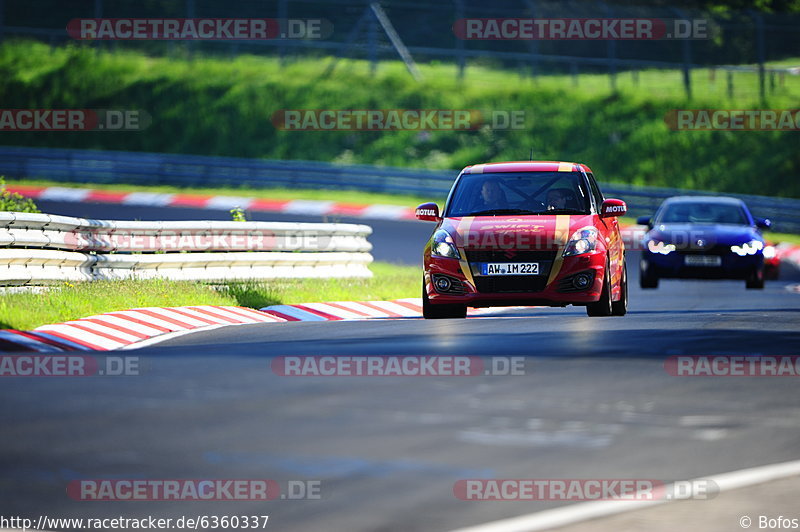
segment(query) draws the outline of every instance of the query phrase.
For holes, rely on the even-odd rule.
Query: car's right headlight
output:
[[[650,239],[652,240],[648,240],[647,245],[648,250],[652,253],[667,255],[672,252],[676,250],[676,245],[669,243],[670,244]]]
[[[576,230],[572,235],[564,250],[563,255],[565,257],[579,255],[591,252],[595,250],[598,237],[598,232],[596,228],[592,226],[589,226]]]
[[[461,258],[451,235],[446,231],[442,229],[438,229],[434,234],[432,238],[432,255],[441,257],[459,259]]]

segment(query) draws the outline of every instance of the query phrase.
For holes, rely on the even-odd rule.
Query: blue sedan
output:
[[[660,278],[735,279],[745,280],[748,289],[762,289],[764,285],[764,258],[763,251],[766,245],[760,230],[770,226],[769,220],[754,218],[741,199],[727,197],[677,196],[665,200],[652,218],[642,216],[636,222],[649,228],[643,240],[643,252],[640,264],[640,287],[646,289],[657,288]]]

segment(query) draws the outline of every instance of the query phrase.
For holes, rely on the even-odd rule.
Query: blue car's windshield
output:
[[[710,224],[726,224],[745,225],[749,224],[748,218],[741,207],[735,204],[726,204],[703,202],[680,202],[666,205],[654,223],[660,224],[683,223]]]
[[[519,173],[500,173],[466,174],[462,175],[448,205],[445,215],[449,217],[474,216],[561,214],[590,214],[591,204],[583,175],[577,172],[521,172]]]

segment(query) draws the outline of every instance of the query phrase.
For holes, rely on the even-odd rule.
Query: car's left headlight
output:
[[[777,253],[775,247],[771,245],[768,245],[764,247],[763,254],[765,259],[773,259],[776,255]]]
[[[563,253],[563,257],[573,256],[591,252],[595,250],[598,234],[596,227],[588,226],[575,231],[572,235]]]
[[[761,241],[756,239],[746,242],[740,245],[732,245],[730,250],[740,256],[753,255],[764,249],[764,243]]]
[[[438,229],[434,234],[432,238],[432,255],[442,257],[460,259],[460,255],[456,247],[452,236],[446,231],[442,229]]]

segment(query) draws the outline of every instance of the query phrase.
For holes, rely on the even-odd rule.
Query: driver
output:
[[[550,210],[562,209],[566,208],[567,202],[567,195],[563,189],[552,189],[548,191],[546,205],[547,209]]]
[[[481,191],[481,198],[483,206],[483,209],[500,209],[508,207],[504,191],[502,189],[497,181],[493,179],[489,179],[482,184]]]

